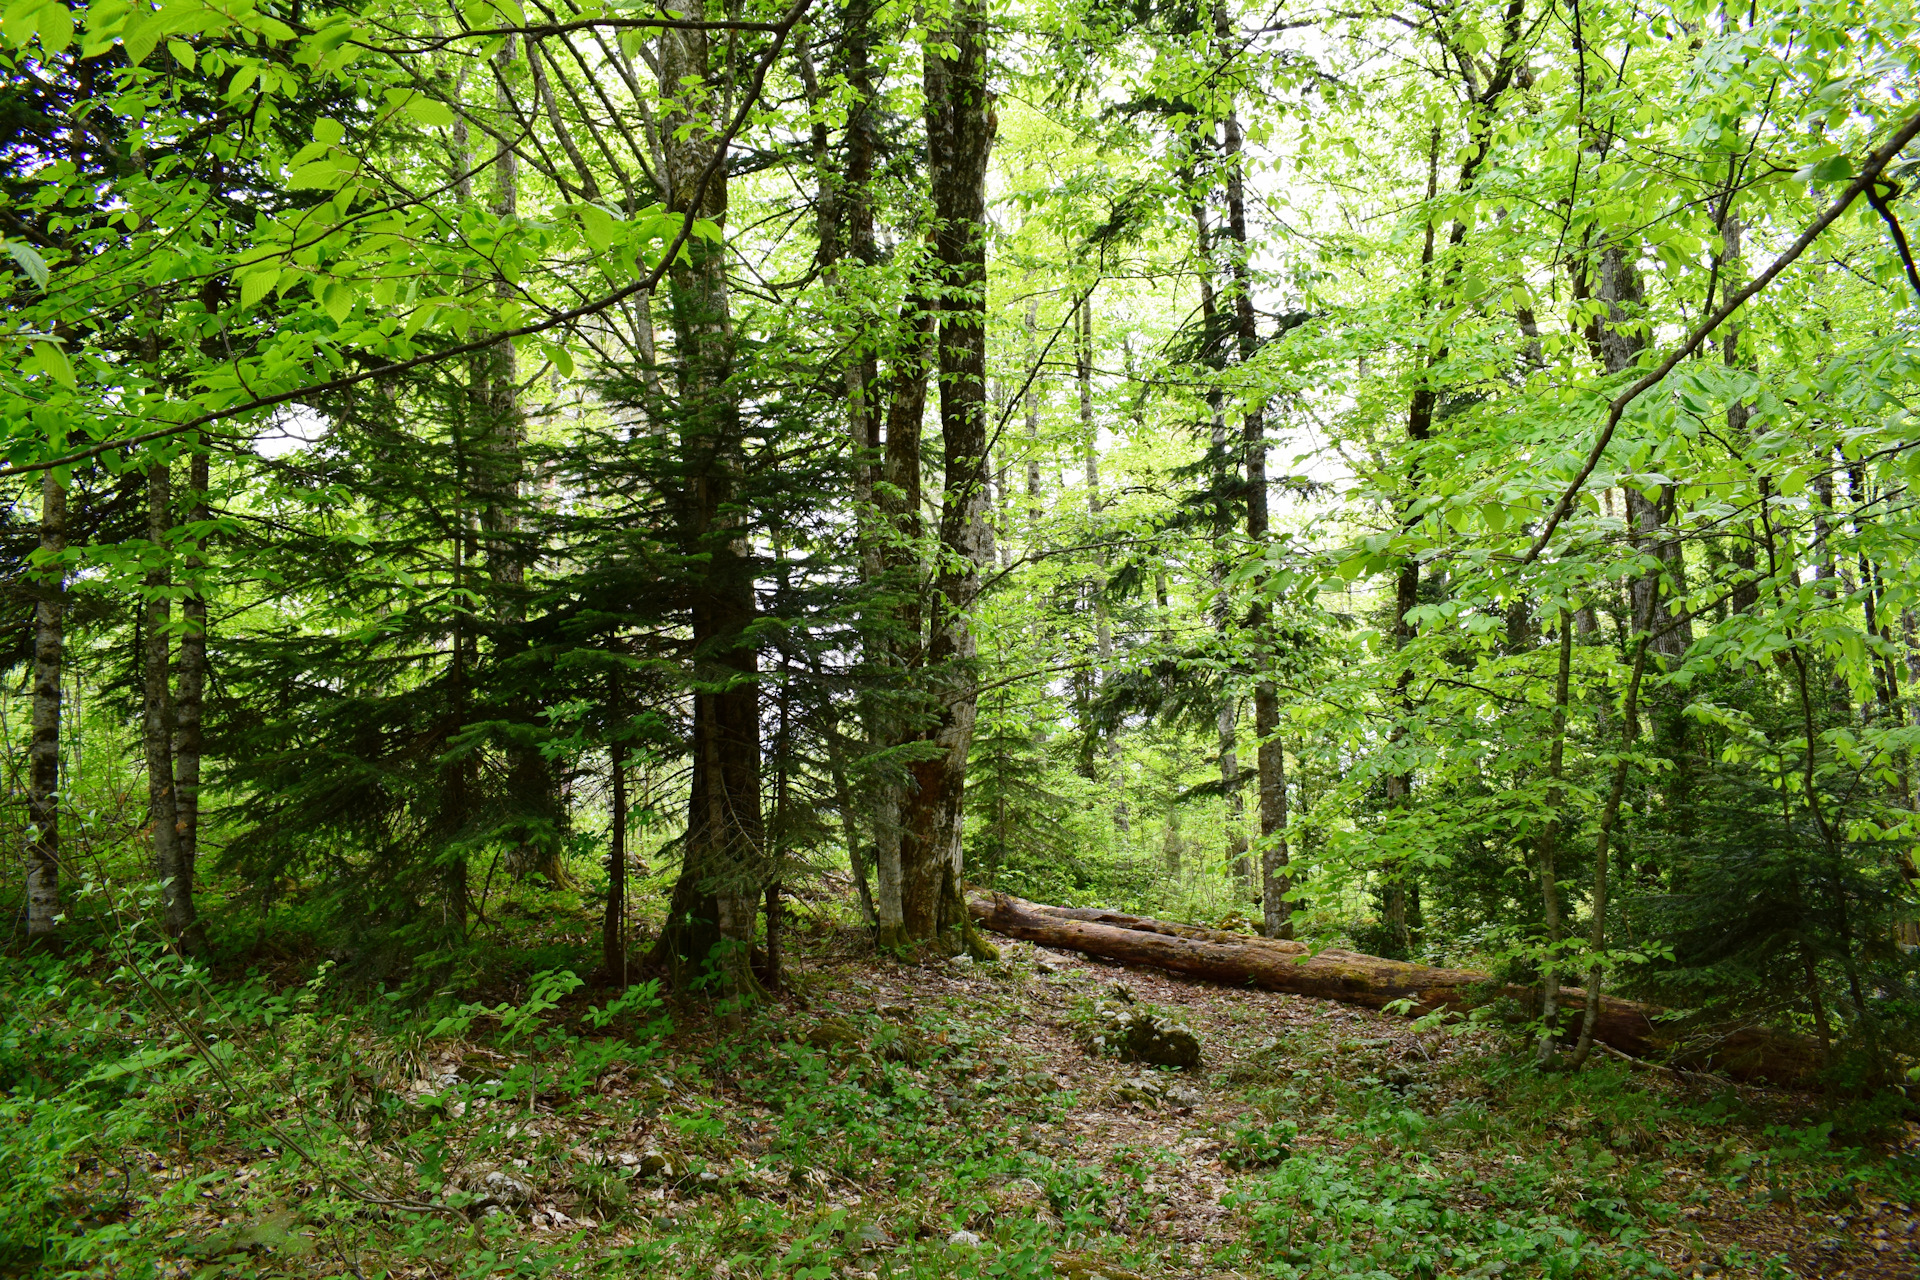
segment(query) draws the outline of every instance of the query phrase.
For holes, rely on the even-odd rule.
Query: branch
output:
[[[545,320],[356,373],[251,400],[140,435],[113,440],[55,458],[0,467],[0,478],[42,471],[101,456],[109,452],[199,430],[214,423],[350,387],[373,379],[390,376],[480,351],[506,341],[542,333],[608,309],[637,294],[649,293],[657,286],[690,238],[695,219],[689,211],[658,267],[639,281],[595,300],[551,315]],[[755,68],[751,86],[689,199],[688,210],[698,208],[712,179],[724,164],[729,145],[746,123],[763,90],[765,80],[789,33],[804,15],[812,0],[797,0],[776,28],[774,41]]]
[[[1920,112],[1902,123],[1888,142],[1869,156],[1857,177],[1825,211],[1768,268],[1699,325],[1657,367],[1633,383],[1610,402],[1606,422],[1575,477],[1562,494],[1538,536],[1520,562],[1531,565],[1546,548],[1606,450],[1627,408],[1642,394],[1657,385],[1747,301],[1760,292],[1796,260],[1862,195],[1870,191],[1885,168],[1920,131]]]

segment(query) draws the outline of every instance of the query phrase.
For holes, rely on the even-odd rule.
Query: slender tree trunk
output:
[[[1472,146],[1465,150],[1455,190],[1469,192],[1490,149],[1497,109],[1520,64],[1519,47],[1523,34],[1524,0],[1509,0],[1503,19],[1503,39],[1493,70],[1482,88],[1470,76],[1465,86],[1476,109],[1471,119]],[[1416,489],[1421,477],[1420,447],[1432,437],[1439,397],[1435,374],[1450,356],[1445,342],[1428,348],[1409,405],[1407,435],[1415,456],[1408,475],[1410,492]],[[1418,912],[1418,887],[1407,867],[1390,868],[1386,892],[1386,922],[1407,949],[1412,947]],[[1396,651],[1404,651],[1415,633],[1407,613],[1419,604],[1420,564],[1409,556],[1396,574],[1394,633]],[[1395,698],[1402,721],[1391,731],[1390,741],[1397,743],[1407,733],[1412,715],[1411,669],[1403,665],[1396,682]],[[1425,225],[1420,266],[1423,293],[1430,289],[1436,260],[1436,225],[1430,212]],[[1413,773],[1402,770],[1386,777],[1386,795],[1390,807],[1404,807],[1412,803]],[[1437,125],[1430,134],[1427,197],[1429,209],[1437,195],[1441,139]],[[1451,223],[1448,245],[1457,250],[1469,235],[1469,224],[1463,217]],[[1472,54],[1450,48],[1451,59],[1463,67],[1474,65]],[[1452,281],[1458,265],[1448,267],[1444,279]]]
[[[1101,496],[1097,426],[1092,399],[1093,343],[1092,291],[1080,305],[1076,334],[1076,368],[1088,514],[1098,540],[1099,517],[1105,506]],[[1096,554],[1096,573],[1089,585],[1096,631],[1096,653],[1099,681],[1103,684],[1113,670],[1112,630],[1106,603],[1107,553],[1103,546]],[[1110,784],[1115,797],[1112,811],[1115,830],[1124,846],[1129,834],[1129,813],[1126,799],[1124,761],[1118,728],[1106,734],[1105,749]]]
[[[498,630],[494,647],[503,657],[524,650],[526,550],[522,536],[526,424],[518,382],[519,367],[512,341],[503,340],[487,348],[479,357],[481,409],[473,450],[484,554]],[[537,746],[516,742],[506,747],[508,788],[516,829],[508,866],[519,877],[539,876],[555,886],[568,882],[559,830],[561,815],[554,773]],[[504,135],[494,141],[492,213],[502,220],[518,216],[519,159]],[[495,116],[500,121],[518,120],[519,112],[509,88],[509,76],[520,59],[517,39],[509,35],[493,58]],[[531,698],[517,692],[511,697],[516,719],[526,726],[538,721]],[[506,301],[518,295],[514,285],[502,279],[495,286],[496,297]],[[539,50],[528,48],[528,62],[538,65]]]
[[[972,925],[960,893],[966,763],[977,712],[974,664],[976,650],[970,617],[979,589],[979,570],[992,559],[992,532],[987,520],[985,376],[985,172],[994,129],[986,78],[986,13],[984,0],[958,0],[946,30],[929,34],[924,61],[929,176],[935,218],[934,249],[942,279],[939,337],[940,408],[944,472],[940,533],[942,553],[930,602],[927,666],[939,695],[930,739],[940,754],[912,766],[914,783],[902,825],[903,916],[906,935],[916,942],[955,932],[971,939]]]
[[[174,741],[177,825],[179,832],[179,862],[190,885],[197,874],[199,821],[203,750],[203,709],[207,676],[208,606],[202,584],[195,580],[181,599],[182,628],[177,658],[178,670]],[[207,491],[210,482],[208,454],[193,454],[189,471],[190,500],[189,521],[205,522],[210,516]],[[196,579],[205,562],[204,545],[197,539],[187,545],[185,566]]]
[[[1542,1030],[1536,1057],[1543,1068],[1555,1060],[1560,982],[1558,969],[1559,949],[1563,940],[1558,884],[1557,857],[1563,825],[1562,813],[1566,716],[1569,702],[1571,657],[1574,631],[1573,617],[1564,606],[1560,611],[1560,628],[1549,758],[1548,818],[1539,840],[1538,857],[1547,954],[1542,966]]]
[[[1031,556],[1038,548],[1038,528],[1043,515],[1040,449],[1040,378],[1036,372],[1028,381],[1023,400],[1024,423],[1027,440],[1026,489],[1028,507],[1027,534],[1028,552]],[[1027,362],[1031,369],[1039,360],[1037,299],[1029,299],[1024,322]]]
[[[1254,689],[1257,783],[1260,833],[1263,930],[1267,937],[1292,938],[1289,855],[1285,834],[1287,807],[1284,749],[1280,736],[1279,700],[1275,683],[1264,671],[1256,669]],[[1244,187],[1242,130],[1235,112],[1229,108],[1222,127],[1232,277],[1234,282],[1233,317],[1238,361],[1243,368],[1253,360],[1259,345],[1250,266],[1251,244]],[[1265,403],[1250,404],[1242,418],[1241,449],[1246,481],[1246,528],[1251,556],[1262,556],[1270,529],[1266,468]],[[1269,610],[1257,591],[1247,619],[1260,668],[1276,659]]]
[[[155,561],[146,578],[147,597],[144,624],[144,741],[148,778],[148,811],[156,876],[161,883],[162,923],[167,934],[182,949],[199,950],[203,942],[196,915],[190,869],[182,863],[176,786],[173,770],[174,711],[171,686],[171,595],[173,584],[168,545],[172,524],[171,472],[167,463],[154,463],[148,472],[148,539]]]
[[[1199,266],[1198,278],[1203,332],[1206,336],[1206,358],[1215,375],[1206,392],[1211,418],[1209,449],[1213,470],[1214,501],[1225,511],[1234,479],[1225,418],[1224,391],[1219,378],[1223,362],[1218,345],[1222,337],[1222,325],[1213,281],[1212,240],[1204,202],[1193,205]],[[1225,693],[1216,712],[1217,762],[1227,801],[1227,865],[1244,890],[1250,888],[1252,876],[1245,825],[1244,796],[1239,777],[1236,736],[1237,704],[1231,693]],[[1228,546],[1225,528],[1216,530],[1213,562],[1210,569],[1212,592],[1209,608],[1210,620],[1223,652],[1229,647],[1231,622],[1230,594],[1226,583]]]
[[[1638,703],[1650,642],[1644,633],[1636,639],[1635,655],[1625,702],[1618,754],[1613,769],[1608,796],[1601,814],[1595,848],[1591,913],[1588,943],[1590,958],[1581,1030],[1568,1064],[1570,1070],[1579,1071],[1590,1054],[1600,1010],[1604,967],[1602,960],[1606,945],[1606,914],[1608,903],[1611,839],[1621,805],[1632,747],[1638,736]]]
[[[61,912],[59,815],[64,605],[64,568],[60,562],[65,549],[66,490],[51,468],[43,473],[39,547],[43,570],[35,591],[32,735],[29,756],[29,820],[32,830],[27,876],[28,944],[50,947],[59,941]]]
[[[837,724],[830,722],[825,733],[830,775],[841,816],[844,838],[849,856],[849,868],[853,877],[864,923],[871,931],[878,928],[878,916],[869,877],[869,868],[861,845],[854,798],[847,774],[842,737]]]
[[[611,788],[611,802],[607,897],[602,922],[603,963],[609,982],[622,988],[628,984],[627,921],[627,837],[629,822],[627,785],[626,744],[620,735],[625,727],[626,714],[620,681],[617,674],[610,679],[609,698],[613,729],[608,746]]]

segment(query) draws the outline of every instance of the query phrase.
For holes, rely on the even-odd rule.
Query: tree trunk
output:
[[[1227,864],[1244,889],[1250,886],[1252,877],[1245,826],[1243,791],[1239,779],[1236,736],[1237,704],[1231,692],[1224,692],[1216,714],[1217,761],[1222,784],[1226,791],[1228,837]],[[1217,297],[1213,286],[1212,243],[1204,204],[1194,204],[1202,326],[1206,339],[1207,360],[1218,375],[1224,361],[1217,348],[1221,327]],[[1217,375],[1207,389],[1211,419],[1209,446],[1213,467],[1214,500],[1224,512],[1233,483],[1224,405],[1224,392]],[[1210,619],[1223,651],[1228,647],[1231,609],[1227,578],[1227,542],[1224,529],[1219,529],[1211,571],[1213,593],[1209,608]]]
[[[1569,701],[1573,627],[1572,615],[1564,606],[1560,611],[1560,625],[1549,760],[1548,818],[1539,840],[1538,858],[1547,954],[1542,965],[1542,1034],[1537,1051],[1538,1060],[1543,1067],[1554,1060],[1558,1033],[1559,997],[1558,952],[1563,939],[1557,876],[1557,856],[1563,824],[1562,817],[1566,714]]]
[[[883,529],[879,577],[880,607],[886,616],[875,637],[876,651],[887,662],[893,679],[908,682],[924,663],[920,574],[922,438],[929,370],[936,357],[937,316],[932,301],[916,294],[906,299],[901,348],[891,369],[882,480],[875,499]],[[896,775],[883,778],[877,791],[874,813],[877,944],[894,950],[907,945],[903,835],[910,780]],[[876,745],[891,749],[907,742],[913,732],[899,706],[886,706],[875,714],[871,736]]]
[[[524,649],[526,549],[522,534],[526,418],[519,394],[517,357],[511,340],[503,340],[481,352],[480,419],[473,448],[484,552],[498,630],[494,647],[500,657],[510,657]],[[561,815],[554,772],[536,745],[516,741],[506,747],[508,795],[514,822],[514,844],[507,861],[512,874],[522,877],[540,876],[553,886],[568,882],[559,830]],[[490,208],[495,217],[506,220],[518,215],[519,159],[504,137],[496,138],[493,162],[494,191]],[[493,59],[496,120],[518,120],[518,110],[508,87],[508,76],[519,58],[516,38],[509,35]],[[516,691],[511,697],[516,720],[527,726],[537,721],[532,699]],[[503,279],[495,284],[496,297],[505,300],[517,297],[518,288]],[[528,63],[538,64],[539,50],[528,48]]]
[[[1099,517],[1104,505],[1101,497],[1097,427],[1092,400],[1093,340],[1092,317],[1092,295],[1090,291],[1079,307],[1076,348],[1076,369],[1088,513],[1094,540],[1100,539]],[[1098,679],[1102,684],[1113,670],[1112,630],[1106,604],[1107,572],[1107,552],[1103,546],[1096,553],[1096,573],[1089,586],[1095,624]],[[1115,797],[1112,811],[1115,830],[1124,847],[1129,833],[1129,816],[1125,790],[1124,762],[1118,727],[1106,734],[1105,749],[1109,774],[1109,785]]]
[[[682,534],[697,566],[688,585],[692,645],[689,809],[682,868],[652,960],[668,969],[676,985],[684,985],[710,966],[723,991],[746,993],[752,985],[749,961],[752,927],[768,876],[760,807],[759,697],[756,646],[746,635],[755,615],[751,551],[737,506],[744,462],[740,417],[732,388],[733,344],[725,247],[695,236],[669,274],[680,398],[680,445],[686,474]],[[658,57],[661,91],[669,101],[661,120],[669,211],[724,225],[728,198],[724,158],[718,154],[718,106],[707,31],[676,29],[661,32]]]
[[[1037,370],[1039,360],[1039,347],[1037,335],[1038,299],[1029,299],[1024,324],[1028,368],[1036,370],[1028,380],[1023,400],[1023,410],[1027,447],[1026,480],[1027,514],[1026,535],[1028,556],[1034,555],[1038,549],[1038,531],[1043,513],[1040,450],[1040,380]]]
[[[1417,1015],[1443,1009],[1463,1012],[1507,998],[1523,1009],[1531,1005],[1533,992],[1523,987],[1498,985],[1489,974],[1412,964],[1336,949],[1314,951],[1302,943],[1269,939],[1095,910],[1044,906],[1004,895],[975,893],[967,901],[974,918],[987,929],[1045,946],[1183,973],[1225,984],[1254,987],[1380,1009],[1405,999]],[[1801,1039],[1746,1027],[1715,1035],[1685,1034],[1660,1018],[1661,1008],[1606,996],[1595,1001],[1594,1039],[1635,1057],[1663,1056],[1680,1066],[1718,1070],[1743,1079],[1763,1078],[1776,1084],[1806,1081],[1818,1070],[1818,1049]],[[1562,994],[1570,1000],[1586,1000],[1587,992],[1569,988]]]
[[[60,741],[63,667],[64,571],[61,561],[65,548],[66,490],[51,468],[43,473],[39,546],[42,574],[36,586],[32,726],[29,760],[29,821],[32,831],[27,874],[28,944],[49,947],[60,939]]]
[[[177,827],[179,832],[179,860],[186,882],[193,884],[197,871],[198,838],[203,749],[203,707],[207,676],[208,606],[203,585],[196,579],[205,562],[204,544],[196,539],[188,544],[184,563],[194,578],[181,602],[182,628],[179,644],[174,743]],[[205,522],[210,514],[206,490],[210,482],[208,454],[196,452],[189,463],[190,521]]]
[[[603,963],[609,983],[623,988],[628,984],[627,920],[627,832],[629,820],[626,769],[626,744],[620,737],[626,718],[620,679],[615,674],[610,681],[610,706],[614,728],[608,743],[611,790],[610,836],[608,862],[608,885],[602,925]]]
[[[1620,746],[1614,765],[1608,796],[1601,814],[1596,839],[1588,948],[1590,957],[1583,1018],[1578,1040],[1568,1065],[1575,1072],[1583,1066],[1596,1035],[1601,1006],[1602,958],[1605,948],[1612,833],[1620,811],[1631,749],[1638,735],[1638,701],[1650,644],[1644,633],[1638,638],[1623,715]]]
[[[992,562],[992,536],[988,518],[985,353],[985,171],[994,130],[986,81],[986,14],[984,0],[958,0],[946,30],[928,33],[924,62],[928,165],[935,218],[934,247],[940,283],[939,372],[944,474],[940,529],[941,556],[930,602],[927,666],[939,698],[929,739],[939,754],[914,764],[902,825],[902,906],[905,935],[916,943],[971,930],[960,893],[966,763],[976,717],[975,642],[969,618],[979,590],[979,570]]]
[[[1279,699],[1274,681],[1263,671],[1255,670],[1254,700],[1263,926],[1266,937],[1290,938],[1292,934],[1288,848],[1285,836],[1287,813],[1284,747],[1280,739]],[[1238,361],[1243,368],[1253,360],[1259,345],[1250,268],[1251,245],[1244,190],[1242,130],[1234,110],[1225,116],[1223,135],[1229,239],[1232,243],[1231,273],[1234,281],[1234,325]],[[1246,526],[1250,556],[1262,557],[1270,529],[1266,470],[1265,403],[1250,404],[1242,418],[1241,447],[1246,483]],[[1273,660],[1270,613],[1257,588],[1249,609],[1248,624],[1260,667]]]
[[[200,949],[203,941],[196,915],[190,870],[182,861],[173,753],[174,711],[171,687],[171,592],[173,588],[169,542],[172,525],[171,472],[167,463],[154,463],[148,472],[148,541],[154,562],[146,577],[143,659],[144,708],[143,725],[148,781],[148,815],[156,876],[161,884],[163,929],[176,945],[192,952]]]

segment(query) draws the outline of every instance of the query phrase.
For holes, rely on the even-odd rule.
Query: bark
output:
[[[683,465],[682,536],[698,567],[687,585],[692,643],[689,809],[682,869],[670,903],[669,918],[651,956],[681,986],[709,967],[723,989],[742,994],[752,988],[749,960],[752,927],[768,876],[760,804],[759,698],[756,647],[746,636],[754,617],[753,572],[746,530],[738,512],[745,457],[739,410],[730,384],[734,353],[725,247],[697,237],[669,274]],[[658,57],[661,92],[669,101],[662,120],[664,174],[670,211],[724,225],[728,197],[724,157],[717,155],[715,81],[707,32],[679,29],[661,32]]]
[[[1584,1064],[1597,1033],[1603,973],[1602,958],[1606,943],[1606,913],[1608,905],[1611,839],[1621,806],[1630,759],[1629,753],[1638,735],[1637,705],[1650,644],[1644,633],[1638,640],[1624,708],[1620,743],[1607,799],[1601,813],[1596,840],[1588,949],[1590,958],[1583,1018],[1578,1040],[1568,1064],[1570,1069],[1578,1071]]]
[[[1420,378],[1410,397],[1406,436],[1417,452],[1409,473],[1410,488],[1418,485],[1420,474],[1417,448],[1431,438],[1437,397],[1431,381],[1432,370],[1445,356],[1445,348],[1428,353]],[[1392,630],[1396,655],[1402,654],[1415,635],[1409,614],[1418,605],[1421,563],[1410,555],[1402,561],[1395,575],[1395,601]],[[1384,923],[1395,935],[1402,950],[1411,952],[1413,941],[1409,903],[1409,873],[1405,868],[1389,866],[1386,871]],[[1389,744],[1397,744],[1406,735],[1413,712],[1412,672],[1403,659],[1396,679],[1394,700],[1400,716],[1388,736]],[[1414,778],[1410,770],[1389,774],[1385,780],[1385,796],[1389,809],[1405,808],[1411,801]],[[1423,282],[1431,276],[1435,256],[1436,226],[1430,215],[1425,225],[1420,265]],[[1436,128],[1431,134],[1426,194],[1430,206],[1438,191],[1439,132]]]
[[[168,545],[172,524],[171,472],[167,463],[155,463],[148,472],[148,540],[155,563],[146,576],[143,646],[143,735],[148,778],[148,816],[156,877],[161,885],[162,923],[167,936],[185,950],[199,950],[204,942],[196,916],[190,869],[182,863],[173,755],[174,717],[170,667],[173,582]]]
[[[1254,683],[1254,735],[1260,804],[1260,896],[1263,931],[1270,938],[1290,938],[1294,932],[1292,905],[1285,900],[1293,885],[1286,872],[1286,750],[1281,743],[1281,700],[1271,678],[1258,671]],[[1227,238],[1233,242],[1233,329],[1240,367],[1247,367],[1260,347],[1260,329],[1254,318],[1254,275],[1252,271],[1252,242],[1246,221],[1246,180],[1240,159],[1244,148],[1238,115],[1230,108],[1223,124],[1223,155],[1227,172]],[[1263,398],[1250,405],[1240,420],[1240,459],[1246,468],[1246,538],[1249,554],[1259,558],[1267,542],[1267,406]],[[1246,621],[1262,666],[1273,659],[1273,624],[1257,583]]]
[[[1095,540],[1099,538],[1099,517],[1105,505],[1101,496],[1097,426],[1092,403],[1093,335],[1092,292],[1081,303],[1076,334],[1076,370],[1088,513]],[[1096,554],[1096,572],[1089,585],[1095,623],[1098,678],[1103,684],[1113,669],[1113,649],[1111,625],[1106,605],[1107,555],[1104,545]],[[1124,763],[1118,727],[1106,734],[1105,749],[1111,787],[1115,797],[1112,813],[1115,830],[1124,845],[1129,834],[1129,816],[1125,792]]]
[[[1549,760],[1548,818],[1539,840],[1538,857],[1547,953],[1542,966],[1541,1021],[1544,1028],[1536,1054],[1543,1067],[1554,1060],[1560,995],[1558,953],[1563,939],[1557,873],[1557,857],[1563,826],[1562,815],[1566,716],[1570,692],[1570,673],[1574,628],[1572,614],[1563,607],[1560,611],[1560,625]]]
[[[1691,622],[1676,619],[1672,604],[1686,590],[1681,544],[1666,527],[1673,500],[1673,485],[1663,485],[1651,498],[1633,483],[1625,486],[1629,536],[1636,548],[1655,559],[1656,565],[1632,581],[1629,590],[1634,632],[1653,632],[1652,651],[1665,667],[1677,663],[1691,643]],[[1627,248],[1615,242],[1601,249],[1596,268],[1593,297],[1608,307],[1607,319],[1595,319],[1588,332],[1588,342],[1608,374],[1619,374],[1633,367],[1646,344],[1646,333],[1637,315],[1644,303],[1644,284]]]
[[[1743,533],[1732,538],[1731,559],[1741,576],[1729,599],[1729,607],[1735,613],[1751,612],[1760,602],[1757,568],[1757,537],[1752,521],[1747,521]],[[1722,239],[1721,262],[1724,292],[1730,295],[1743,281],[1742,223],[1730,211],[1722,216],[1720,228]],[[1728,439],[1738,447],[1747,440],[1751,408],[1746,402],[1736,400],[1729,403],[1725,416]],[[1725,326],[1722,341],[1723,363],[1730,368],[1753,363],[1750,355],[1743,355],[1740,343],[1742,331],[1736,318]]]
[[[1508,999],[1521,1009],[1531,1008],[1533,991],[1526,987],[1501,985],[1489,974],[1411,964],[1334,948],[1315,952],[1303,943],[1269,939],[1094,910],[1043,906],[1004,894],[969,896],[969,908],[980,925],[993,931],[1050,947],[1188,974],[1212,981],[1321,998],[1377,1009],[1405,1000],[1416,1015],[1443,1010],[1463,1012]],[[1810,1079],[1819,1067],[1817,1048],[1801,1039],[1749,1027],[1705,1034],[1677,1032],[1658,1007],[1604,996],[1597,1001],[1594,1039],[1635,1057],[1663,1059],[1684,1067],[1713,1069],[1741,1078],[1792,1084]],[[1572,1001],[1586,999],[1585,991],[1569,988],[1562,994]]]
[[[1233,480],[1230,466],[1223,389],[1217,375],[1224,364],[1215,347],[1221,325],[1218,300],[1213,284],[1212,239],[1204,205],[1194,204],[1202,327],[1207,343],[1207,361],[1216,373],[1207,390],[1211,421],[1209,445],[1214,464],[1215,501],[1225,506]],[[1237,707],[1232,695],[1225,695],[1216,713],[1217,761],[1222,784],[1226,788],[1228,840],[1227,859],[1232,872],[1246,887],[1252,878],[1245,827],[1243,791],[1239,779],[1236,734]],[[1230,602],[1227,586],[1227,545],[1224,536],[1216,539],[1214,560],[1210,571],[1213,593],[1210,605],[1210,619],[1223,651],[1229,646]]]
[[[33,700],[29,757],[29,821],[32,831],[27,870],[28,936],[30,945],[52,945],[60,938],[60,751],[65,593],[61,559],[66,546],[66,489],[51,468],[43,473],[39,547],[43,571],[35,590]]]
[[[986,13],[984,0],[958,0],[945,31],[929,32],[924,61],[928,167],[935,220],[934,255],[941,278],[938,356],[944,476],[940,528],[941,555],[930,602],[927,665],[938,701],[927,737],[937,754],[914,764],[902,824],[902,905],[905,934],[915,943],[971,930],[960,892],[966,762],[977,711],[973,668],[976,645],[969,618],[979,590],[979,570],[992,562],[992,536],[988,518],[985,352],[985,173],[994,127],[986,75]],[[951,58],[935,45],[951,47]]]
[[[174,748],[179,859],[186,882],[192,885],[197,871],[198,839],[203,750],[203,708],[207,674],[207,600],[200,582],[192,582],[181,601],[182,627],[177,658],[178,670],[174,718],[175,730]],[[210,516],[206,492],[210,481],[208,455],[194,454],[190,466],[190,521],[203,522]],[[205,566],[204,546],[195,540],[187,545],[185,563],[191,574]]]
[[[526,553],[521,529],[526,423],[518,385],[518,363],[512,341],[505,339],[484,350],[478,359],[480,410],[472,448],[484,551],[498,633],[494,648],[508,658],[524,646]],[[508,786],[519,829],[507,866],[522,878],[537,875],[558,886],[567,880],[557,826],[560,818],[553,772],[536,746],[517,741],[507,747]],[[492,214],[501,220],[518,217],[519,159],[503,134],[494,144]],[[508,77],[518,58],[517,41],[510,35],[493,58],[496,119],[519,118],[508,85]],[[507,301],[518,294],[514,286],[503,279],[495,284],[496,297]],[[533,708],[517,698],[517,719],[526,724],[534,719]],[[539,67],[538,49],[529,49],[529,63]]]
[[[626,716],[620,681],[617,675],[611,678],[610,701],[615,725],[609,746],[611,793],[610,836],[608,862],[608,887],[602,925],[603,963],[609,982],[623,988],[628,983],[627,920],[627,831],[629,819],[626,768],[626,744],[618,736],[624,727]]]
[[[1287,819],[1284,748],[1280,739],[1279,702],[1275,683],[1260,672],[1256,672],[1254,700],[1263,926],[1266,937],[1290,938],[1292,933],[1288,850],[1284,831]],[[1231,271],[1234,282],[1234,326],[1238,359],[1243,368],[1256,356],[1259,340],[1251,293],[1250,242],[1241,159],[1244,138],[1235,112],[1228,110],[1223,128],[1229,239],[1232,243]],[[1261,556],[1270,531],[1266,469],[1265,403],[1252,403],[1242,418],[1241,447],[1245,476],[1246,529],[1251,555]],[[1270,614],[1257,595],[1249,609],[1248,624],[1262,666],[1274,660]]]
[[[922,441],[929,369],[936,357],[937,313],[931,300],[915,295],[907,299],[902,348],[891,370],[881,484],[876,491],[876,507],[881,521],[879,585],[886,618],[875,637],[876,649],[897,680],[904,681],[923,664],[920,562],[922,492],[921,481]],[[874,810],[877,941],[884,948],[900,948],[910,941],[905,922],[903,852],[903,823],[910,780],[894,775],[881,779]],[[874,716],[873,742],[884,749],[903,745],[912,735],[901,705],[887,705]]]
[[[1040,424],[1039,379],[1037,372],[1028,382],[1023,399],[1023,409],[1027,442],[1026,487],[1028,517],[1026,532],[1029,556],[1038,550],[1038,529],[1043,515],[1040,452]],[[1037,337],[1038,301],[1029,299],[1024,324],[1028,367],[1033,368],[1039,362],[1039,346]]]

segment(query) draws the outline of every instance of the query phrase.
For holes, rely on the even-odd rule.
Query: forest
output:
[[[1907,1277],[1920,1267],[1920,298],[1912,193],[1920,175],[1920,16],[1895,0],[1260,0],[11,0],[0,15],[0,840],[0,1277],[1052,1278]]]

